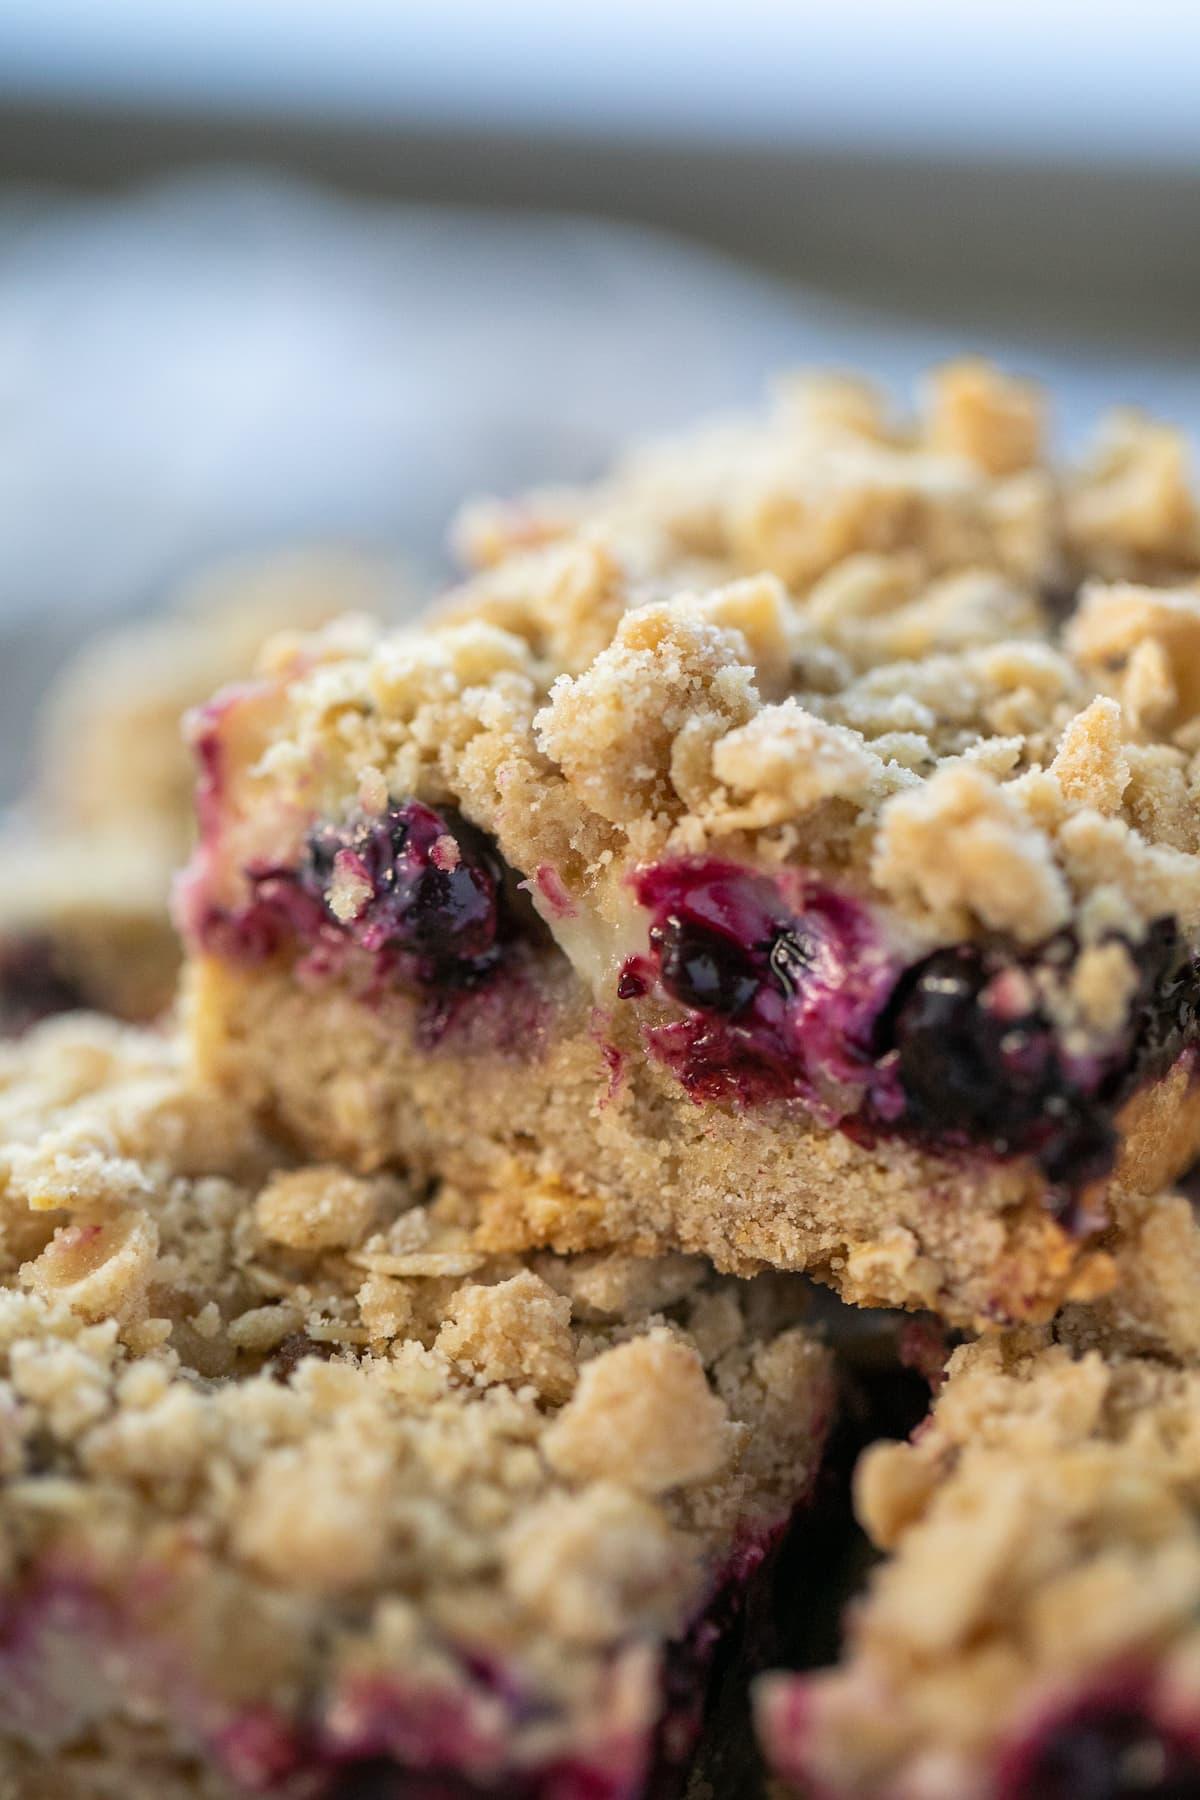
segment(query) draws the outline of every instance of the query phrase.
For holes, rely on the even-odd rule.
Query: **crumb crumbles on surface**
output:
[[[803,1283],[771,1277],[750,1284],[713,1277],[696,1258],[496,1258],[475,1247],[468,1204],[450,1192],[422,1202],[401,1179],[288,1163],[233,1104],[188,1083],[172,1041],[82,1018],[50,1023],[0,1053],[0,1379],[3,1425],[0,1539],[6,1590],[0,1769],[17,1795],[38,1795],[36,1768],[59,1770],[64,1793],[170,1794],[268,1792],[319,1797],[371,1761],[523,1795],[638,1794],[654,1757],[671,1657],[688,1652],[700,1687],[704,1659],[688,1636],[723,1583],[747,1580],[812,1484],[832,1403],[827,1354],[801,1323]],[[145,1740],[145,1785],[135,1785],[123,1745]]]

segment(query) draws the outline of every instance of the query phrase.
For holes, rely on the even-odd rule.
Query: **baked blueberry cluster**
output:
[[[896,1133],[942,1148],[980,1149],[998,1157],[1033,1156],[1054,1187],[1070,1194],[1110,1172],[1118,1145],[1113,1113],[1141,1081],[1162,1072],[1200,1033],[1200,964],[1171,918],[1154,921],[1141,943],[1125,945],[1137,976],[1120,1028],[1100,1044],[1070,1045],[1045,996],[1068,983],[1081,947],[1068,931],[1026,951],[997,940],[938,949],[905,968],[886,955],[864,906],[815,881],[804,885],[800,911],[790,909],[781,882],[729,863],[695,857],[653,867],[638,876],[637,897],[650,912],[649,955],[629,958],[617,983],[620,998],[643,998],[657,985],[687,1016],[649,1029],[650,1044],[698,1099],[726,1098],[744,1106],[785,1097],[845,1108],[838,1122],[852,1134]]]
[[[214,911],[205,922],[205,937],[225,954],[252,964],[291,948],[299,951],[316,968],[331,966],[340,953],[357,949],[372,960],[378,986],[394,985],[433,995],[479,988],[501,971],[507,949],[521,936],[536,933],[537,919],[518,893],[516,881],[487,837],[456,812],[411,801],[391,802],[383,813],[337,825],[325,821],[311,829],[297,865],[252,867],[247,872],[249,898],[235,910]]]

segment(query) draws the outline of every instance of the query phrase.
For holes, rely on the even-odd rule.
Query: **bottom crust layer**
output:
[[[475,1043],[465,1030],[428,1049],[416,1043],[411,1012],[401,999],[365,1004],[331,983],[305,990],[278,968],[244,969],[208,958],[192,969],[187,1010],[200,1071],[241,1094],[309,1153],[355,1160],[364,1169],[400,1165],[420,1176],[445,1175],[481,1196],[483,1242],[508,1252],[543,1244],[564,1252],[618,1245],[645,1255],[676,1248],[708,1256],[721,1270],[744,1274],[768,1266],[805,1270],[855,1304],[935,1310],[952,1323],[968,1326],[1047,1319],[1065,1300],[1093,1298],[1112,1282],[1112,1262],[1093,1240],[1105,1221],[1102,1193],[1091,1193],[1063,1220],[1041,1172],[1029,1161],[933,1155],[899,1140],[863,1144],[819,1122],[796,1101],[746,1108],[694,1103],[665,1069],[618,1039],[571,993],[569,977],[511,1024],[506,1040]],[[1156,1192],[1200,1154],[1200,1086],[1185,1059],[1134,1098],[1121,1115],[1123,1149],[1114,1181],[1139,1191]]]

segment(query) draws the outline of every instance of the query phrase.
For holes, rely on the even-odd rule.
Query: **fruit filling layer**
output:
[[[1035,1158],[1052,1186],[1072,1194],[1111,1171],[1118,1141],[1113,1115],[1141,1081],[1161,1073],[1200,1038],[1200,963],[1171,919],[1156,920],[1137,944],[1115,937],[1129,981],[1118,1021],[1099,1032],[1072,1025],[1063,1004],[1084,951],[1074,933],[1063,931],[1029,950],[999,938],[941,948],[913,962],[895,953],[869,906],[804,870],[763,871],[711,857],[682,857],[645,866],[632,878],[636,901],[648,916],[646,949],[624,960],[617,982],[618,998],[666,1001],[668,1014],[644,1026],[647,1045],[695,1099],[747,1105],[796,1098],[861,1141],[894,1134],[936,1148]],[[370,1000],[400,989],[423,1001],[421,1036],[430,1045],[502,976],[528,967],[528,952],[553,940],[495,843],[456,812],[408,799],[337,826],[325,820],[311,827],[295,864],[253,863],[244,871],[248,895],[238,907],[202,906],[192,925],[203,947],[236,962],[260,962],[285,951],[296,955],[301,981],[349,971],[355,989]]]
[[[646,1027],[648,1045],[697,1100],[723,1100],[742,1105],[796,1097],[859,1138],[891,1133],[940,1147],[980,1148],[1001,1157],[1033,1156],[1054,1185],[1073,1191],[1110,1171],[1117,1148],[1113,1114],[1139,1082],[1161,1072],[1200,1037],[1200,965],[1171,919],[1158,920],[1136,946],[1121,940],[1134,976],[1119,1025],[1099,1036],[1065,1027],[1060,1005],[1082,952],[1075,936],[1065,931],[1029,951],[998,941],[942,948],[908,965],[889,952],[867,907],[803,872],[766,873],[698,856],[652,865],[635,876],[636,899],[649,914],[648,954],[628,958],[618,979],[618,995],[627,1001],[655,994],[682,1009],[680,1016]]]
[[[486,987],[520,960],[524,947],[546,939],[543,926],[489,839],[451,809],[435,809],[413,800],[390,804],[382,814],[352,818],[345,826],[322,821],[308,833],[300,859],[294,866],[252,865],[245,871],[250,896],[239,908],[207,907],[194,929],[205,948],[236,962],[258,963],[287,950],[301,953],[301,978],[315,978],[357,964],[364,990],[373,998],[395,988],[410,991],[440,1007],[460,1007],[464,996]]]

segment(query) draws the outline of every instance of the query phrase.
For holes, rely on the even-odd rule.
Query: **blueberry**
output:
[[[658,955],[662,984],[673,997],[689,1007],[733,1017],[746,1010],[767,984],[789,999],[795,996],[814,964],[814,950],[800,922],[774,928],[771,937],[756,941],[743,941],[697,921],[671,914],[650,929],[650,943]]]
[[[693,1010],[731,1018],[745,1015],[764,991],[793,999],[813,968],[819,954],[813,930],[786,911],[772,882],[760,874],[717,861],[696,858],[658,865],[641,875],[638,898],[655,913],[649,936],[663,986],[672,997]]]
[[[617,978],[618,998],[639,999],[655,985],[686,1009],[686,1015],[649,1028],[649,1048],[672,1068],[692,1098],[748,1105],[821,1093],[832,1083],[849,1087],[864,1074],[869,1026],[888,984],[887,965],[868,914],[857,901],[820,885],[707,857],[682,857],[644,866],[633,881],[637,899],[650,915],[648,956],[628,957]]]
[[[970,946],[935,953],[907,974],[889,1012],[890,1042],[895,1047],[898,1073],[905,1093],[910,1123],[933,1130],[1000,1136],[1025,1124],[1033,1084],[1044,1076],[1045,1044],[1038,1040],[1035,1020],[1000,1020],[987,1010],[980,1000],[989,979],[980,952]],[[1026,1078],[1015,1081],[1009,1063],[1027,1065]]]
[[[720,932],[672,914],[651,928],[650,941],[659,958],[659,973],[664,987],[672,996],[686,1006],[730,1016],[740,1013],[755,999],[763,976],[751,952]]]
[[[366,890],[359,912],[349,923],[339,921],[327,910],[327,926],[348,935],[370,952],[395,952],[404,958],[408,974],[420,984],[440,987],[473,986],[494,971],[502,943],[516,933],[519,917],[503,862],[489,840],[457,813],[413,801],[390,805],[383,815],[341,827],[321,826],[312,835],[297,880],[329,909],[329,897],[338,877],[339,859],[345,857]]]
[[[1065,1064],[1055,1026],[1034,996],[1037,988],[1029,978],[1039,963],[1068,963],[1076,952],[1069,938],[1054,939],[1025,964],[994,949],[971,945],[937,952],[906,973],[878,1025],[877,1051],[891,1055],[905,1102],[903,1126],[920,1137],[983,1144],[999,1155],[1036,1154],[1051,1184],[1075,1189],[1108,1172],[1116,1146],[1116,1135],[1102,1097],[1079,1086]],[[1019,1010],[1002,1003],[1004,976],[1016,975],[1027,998]]]
[[[500,934],[500,872],[498,860],[461,818],[438,815],[410,804],[389,830],[390,857],[381,870],[377,905],[392,915],[401,945],[444,966],[467,963],[491,953]],[[438,862],[439,846],[446,860]]]
[[[227,913],[216,908],[204,927],[208,941],[236,960],[257,964],[293,947],[312,957],[314,969],[329,970],[341,950],[352,947],[373,959],[377,980],[423,990],[443,1008],[455,1008],[464,990],[478,987],[499,971],[507,950],[519,939],[545,944],[548,935],[513,871],[504,862],[491,840],[456,812],[410,801],[390,804],[383,814],[314,827],[298,863],[247,868],[252,897],[244,907]]]
[[[1011,1787],[1010,1800],[1073,1800],[1150,1800],[1196,1800],[1200,1793],[1200,1765],[1135,1708],[1126,1706],[1089,1712],[1063,1723],[1043,1738]]]

